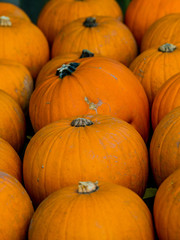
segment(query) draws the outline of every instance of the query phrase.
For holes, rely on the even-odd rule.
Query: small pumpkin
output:
[[[21,150],[25,140],[26,124],[25,117],[21,108],[17,102],[10,96],[5,92],[2,90],[0,90],[0,110],[1,114],[0,123],[0,137],[9,142],[12,147],[18,152]]]
[[[154,240],[154,232],[152,218],[150,211],[140,197],[127,188],[110,183],[94,183],[89,181],[87,182],[80,182],[78,184],[64,188],[52,194],[42,202],[36,210],[31,220],[28,235],[29,240],[41,239],[42,240],[49,239],[84,240],[87,235],[89,239],[97,240],[102,239],[111,240],[109,239],[118,240],[128,239],[132,240],[136,239],[141,240],[147,239],[150,240]]]
[[[149,101],[150,107],[152,106],[154,99],[158,91],[163,84],[171,77],[176,74],[180,71],[180,45],[179,43],[175,45],[170,43],[166,43],[158,47],[155,47],[147,50],[138,55],[131,64],[129,68],[134,73],[137,78],[141,83],[147,95]]]
[[[23,162],[23,174],[25,186],[33,202],[36,206],[51,193],[63,187],[76,183],[80,180],[87,181],[88,179],[105,181],[123,185],[131,189],[141,196],[143,196],[146,187],[148,176],[148,155],[147,148],[140,134],[129,124],[122,120],[110,116],[98,115],[91,115],[81,116],[74,118],[63,119],[50,124],[39,130],[31,139],[25,151]]]
[[[62,27],[75,20],[82,17],[87,17],[95,14],[105,16],[111,16],[116,18],[122,21],[123,15],[122,11],[119,4],[114,0],[95,0],[97,1],[91,0],[52,0],[48,1],[42,9],[38,17],[37,23],[38,27],[42,30],[48,40],[48,41],[51,46],[53,42],[57,34],[58,34]]]
[[[175,13],[173,14],[169,14],[161,18],[152,24],[145,33],[142,40],[141,47],[141,52],[142,52],[150,48],[157,47],[166,43],[171,43],[175,45],[179,43],[180,41],[180,13]],[[178,11],[180,11],[180,9],[177,8]]]
[[[12,240],[13,239],[23,240],[26,238],[30,221],[34,211],[32,203],[26,191],[22,185],[17,179],[10,175],[4,172],[0,171],[0,210],[1,214],[0,223],[0,239]]]
[[[173,75],[170,79],[165,82],[159,90],[155,98],[152,106],[151,115],[151,120],[153,129],[155,129],[158,124],[165,115],[175,108],[179,106],[180,106],[180,93],[179,95],[180,89],[180,73],[176,73],[178,74]]]
[[[151,140],[150,145],[150,162],[154,178],[157,185],[158,186],[172,173],[178,168],[180,167],[180,161],[179,154],[180,144],[179,146],[180,140],[180,136],[179,132],[180,126],[180,107],[176,107],[163,118],[156,127]]]
[[[144,35],[151,25],[159,19],[171,13],[179,13],[180,11],[180,7],[179,0],[175,0],[171,1],[167,0],[152,0],[148,1],[140,0],[131,0],[127,8],[125,16],[125,23],[129,28],[135,37],[136,40],[139,46],[141,45],[141,42]],[[168,32],[167,28],[165,25],[164,30]],[[164,38],[164,34],[162,34],[161,36],[162,40]],[[157,45],[162,44],[166,42],[162,42]],[[157,38],[157,36],[155,33],[155,38]]]
[[[30,72],[33,78],[35,78],[39,72],[41,68],[49,59],[49,48],[47,40],[42,32],[36,25],[29,21],[25,21],[24,19],[17,17],[0,16],[0,59],[8,59],[16,61],[26,66]]]
[[[153,210],[154,220],[156,230],[158,237],[159,240],[171,240],[180,239],[180,230],[179,232],[180,217],[179,213],[180,209],[180,169],[178,169],[173,173],[162,183],[158,189],[155,197]]]
[[[44,126],[60,119],[75,116],[89,114],[100,114],[109,115],[120,118],[132,124],[147,142],[149,131],[149,107],[147,97],[142,86],[132,72],[124,65],[114,60],[103,57],[91,57],[89,58],[81,58],[63,65],[54,72],[54,74],[50,74],[46,80],[37,87],[33,92],[30,99],[29,108],[29,114],[32,125],[35,132]]]
[[[0,59],[0,89],[1,89],[8,93],[22,108],[24,112],[27,112],[30,98],[31,95],[33,90],[33,85],[34,85],[32,77],[29,71],[24,65],[13,60],[5,59]]]
[[[52,47],[51,56],[53,57],[57,56],[62,53],[79,52],[83,49],[87,49],[92,52],[110,58],[115,59],[119,61],[128,66],[133,59],[137,56],[137,45],[135,40],[132,34],[125,24],[119,21],[115,17],[99,16],[90,16],[92,17],[78,19],[70,23],[63,27],[54,40]]]

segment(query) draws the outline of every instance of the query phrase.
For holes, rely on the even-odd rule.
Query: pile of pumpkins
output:
[[[28,16],[21,8],[9,3],[0,2],[0,183],[0,239],[9,240],[86,240],[129,240],[174,240],[180,239],[180,168],[180,29],[180,7],[179,0],[132,0],[124,15],[119,4],[114,0],[49,0],[39,14],[37,24],[33,23]],[[152,178],[157,189],[151,212],[143,199],[150,178]]]

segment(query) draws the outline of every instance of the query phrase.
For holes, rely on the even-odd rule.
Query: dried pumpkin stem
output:
[[[90,17],[86,18],[83,24],[85,27],[90,27],[88,28],[95,27],[98,25],[96,21],[96,18],[94,17]]]
[[[76,118],[78,119],[74,119],[71,123],[71,126],[78,127],[83,127],[93,125],[93,122],[91,120],[83,118]]]
[[[158,48],[159,51],[164,52],[173,52],[176,48],[176,46],[172,44],[167,43],[165,44],[164,44]]]
[[[58,68],[56,72],[56,76],[58,76],[62,79],[64,77],[68,75],[71,75],[76,69],[80,64],[81,63],[72,62],[68,64],[64,64],[59,68]]]
[[[84,49],[82,52],[81,56],[80,57],[80,58],[93,57],[94,55],[94,53],[93,53],[88,50]]]
[[[0,16],[0,26],[3,27],[7,27],[12,26],[12,24],[9,17],[5,16]]]
[[[88,182],[79,182],[78,187],[78,193],[83,194],[87,194],[97,191],[99,187],[98,186],[98,181],[94,182],[94,183],[90,181],[86,181]]]

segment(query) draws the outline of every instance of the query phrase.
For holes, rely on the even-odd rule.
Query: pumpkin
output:
[[[19,181],[17,179],[10,175],[4,172],[0,171],[0,210],[1,214],[0,227],[0,239],[13,240],[22,240],[26,239],[26,237],[30,221],[34,211],[31,200],[30,199],[26,191]]]
[[[147,95],[149,102],[151,108],[152,105],[155,97],[158,91],[163,84],[171,77],[180,71],[180,44],[175,45],[168,43],[155,48],[155,47],[147,50],[143,52],[134,59],[134,60],[129,67],[141,83]]]
[[[122,186],[120,186],[110,183],[96,182],[94,183],[89,181],[87,182],[78,182],[80,183],[57,191],[44,200],[36,210],[31,220],[28,235],[28,240],[34,240],[39,239],[43,240],[47,239],[78,240],[84,240],[87,235],[89,239],[97,240],[102,239],[111,240],[109,239],[118,240],[128,239],[132,240],[136,239],[141,240],[154,240],[154,232],[151,213],[141,198],[130,190]]]
[[[31,21],[29,17],[26,13],[26,12],[16,5],[8,2],[0,2],[0,16],[4,16],[13,17],[11,16],[23,18],[24,20]]]
[[[180,89],[180,73],[178,73],[174,75],[164,83],[158,92],[155,98],[152,106],[151,115],[151,120],[153,128],[154,129],[155,129],[157,125],[165,115],[171,111],[173,109],[179,106],[180,106],[180,93],[179,95]]]
[[[180,147],[179,143],[180,141],[179,129],[180,127],[180,107],[176,107],[163,118],[156,127],[151,140],[150,145],[150,161],[153,174],[155,181],[158,187],[171,173],[172,173],[178,168],[180,167],[179,149]]]
[[[28,69],[23,65],[13,60],[5,59],[0,59],[0,89],[1,89],[8,93],[22,108],[24,112],[26,112],[28,108],[30,97],[33,90],[33,80],[31,75]]]
[[[33,78],[35,78],[43,65],[49,60],[49,48],[47,40],[44,35],[41,31],[36,25],[29,21],[25,21],[24,19],[17,17],[0,16],[0,58],[13,60],[18,62],[26,66],[30,72]]]
[[[89,179],[107,181],[123,185],[133,190],[141,196],[143,196],[146,186],[148,175],[148,157],[147,148],[140,134],[129,124],[122,120],[108,116],[93,114],[95,115],[86,115],[81,117],[64,119],[52,123],[39,130],[31,139],[25,151],[23,162],[23,174],[25,186],[35,205],[37,205],[51,193],[63,187],[77,183],[80,179],[85,182]]]
[[[116,18],[122,21],[123,16],[122,11],[118,3],[114,0],[95,0],[97,1],[91,0],[52,0],[47,2],[41,11],[38,17],[37,24],[39,28],[43,31],[48,40],[51,46],[56,36],[59,32],[63,26],[79,18],[83,17],[87,17],[95,14],[105,16],[111,16]]]
[[[178,169],[168,177],[159,187],[155,197],[153,211],[155,226],[158,237],[159,240],[171,240],[180,239],[180,230],[179,232],[180,217],[179,213],[180,209],[180,169]]]
[[[145,33],[142,40],[141,47],[141,52],[142,52],[150,48],[155,47],[162,45],[166,43],[171,43],[175,45],[179,43],[180,41],[180,13],[175,13],[177,14],[170,14],[161,18],[151,25]]]
[[[88,58],[82,58],[72,62],[63,65],[54,72],[54,74],[50,74],[49,77],[34,90],[31,96],[29,106],[29,114],[32,126],[35,132],[44,126],[54,121],[64,118],[81,115],[98,113],[100,114],[111,115],[122,119],[132,124],[143,137],[145,141],[148,139],[149,129],[149,107],[147,97],[142,86],[132,72],[124,65],[114,60],[103,57],[92,57]]]
[[[0,171],[2,171],[6,172],[14,177],[21,182],[22,182],[22,163],[19,156],[12,146],[6,141],[4,139],[0,138]]]
[[[36,79],[35,86],[36,87],[41,83],[46,80],[46,76],[48,79],[49,75],[50,74],[54,74],[58,68],[62,66],[62,64],[75,60],[79,58],[92,57],[98,54],[95,54],[91,52],[88,50],[85,49],[81,51],[83,52],[76,52],[68,53],[61,54],[55,57],[50,60],[43,66],[38,75]]]
[[[25,137],[26,127],[26,123],[24,115],[22,110],[18,103],[10,96],[5,92],[2,90],[0,90],[0,110],[1,114],[0,123],[0,137],[7,141],[18,153],[21,150],[24,143]]]
[[[148,1],[140,0],[131,0],[127,8],[125,16],[125,23],[129,28],[133,34],[139,46],[141,45],[141,42],[144,35],[149,27],[155,22],[159,19],[168,14],[173,13],[179,13],[180,11],[180,7],[179,0],[175,0],[171,1],[167,0],[152,0]],[[168,32],[165,27],[164,26],[164,30]],[[157,37],[156,35],[155,33],[155,37]],[[160,35],[163,36],[162,39],[164,35]]]
[[[78,52],[82,51],[82,49],[87,49],[93,53],[97,53],[102,56],[115,59],[119,61],[128,66],[133,59],[137,56],[137,45],[135,40],[132,34],[125,24],[124,24],[113,17],[101,16],[90,16],[92,17],[78,19],[70,23],[63,27],[54,40],[51,53],[52,57],[58,56],[58,55],[63,53]]]

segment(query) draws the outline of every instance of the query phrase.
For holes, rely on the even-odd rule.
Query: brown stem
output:
[[[0,16],[0,26],[3,27],[7,27],[12,26],[12,24],[9,17],[5,16]]]
[[[87,194],[97,191],[99,187],[98,186],[98,181],[94,182],[94,183],[90,181],[86,181],[88,182],[79,182],[78,187],[78,193],[81,194]]]
[[[165,44],[164,44],[158,48],[159,51],[164,52],[173,52],[176,48],[176,46],[172,44],[167,43]]]
[[[78,127],[83,127],[92,125],[93,123],[91,120],[83,118],[78,118],[76,119],[75,119],[71,122],[71,126]]]
[[[94,55],[95,54],[86,49],[84,49],[83,51],[82,49],[82,53],[80,57],[80,58],[93,57]]]
[[[86,18],[83,24],[85,27],[90,27],[88,28],[95,27],[98,25],[96,21],[96,18],[94,17],[90,17]]]

